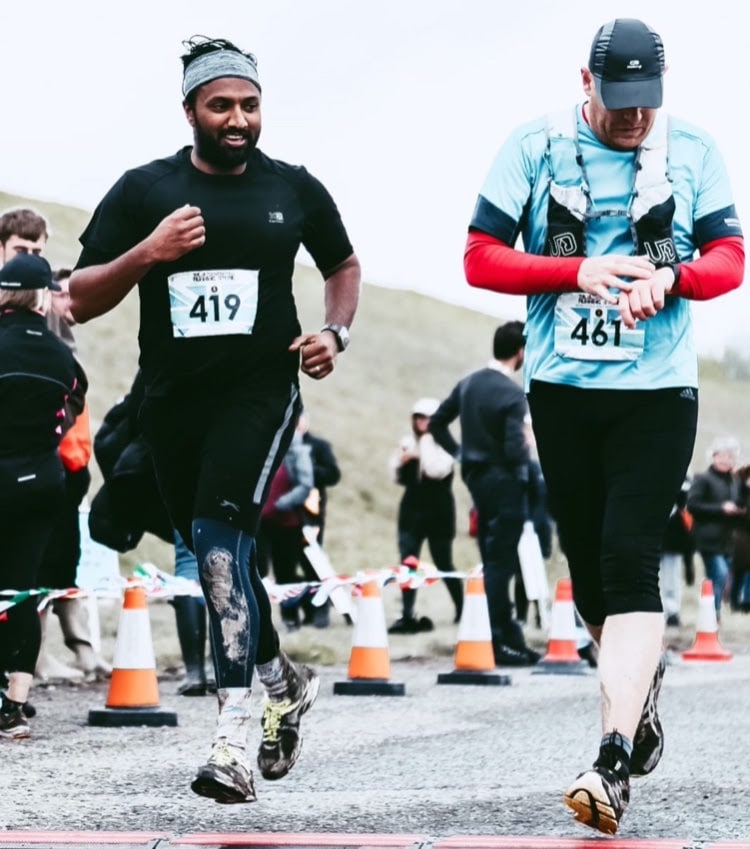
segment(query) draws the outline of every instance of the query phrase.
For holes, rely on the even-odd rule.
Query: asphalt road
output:
[[[177,727],[100,728],[88,725],[88,711],[103,708],[108,684],[34,690],[37,712],[30,741],[0,741],[0,828],[13,830],[132,831],[155,830],[177,836],[191,833],[260,831],[419,834],[431,841],[458,835],[593,837],[600,835],[575,823],[561,799],[566,785],[593,760],[599,739],[597,676],[535,675],[528,669],[511,671],[511,686],[495,687],[437,685],[437,674],[451,671],[450,662],[393,662],[391,682],[405,684],[405,696],[334,696],[334,683],[346,680],[346,667],[323,667],[320,699],[303,722],[305,745],[294,771],[281,782],[270,783],[257,776],[258,803],[225,807],[194,795],[188,788],[195,768],[208,755],[216,711],[214,697],[190,698],[175,696],[175,682],[160,681],[161,707],[177,712]],[[660,707],[667,735],[665,757],[654,774],[633,783],[631,803],[617,835],[622,838],[678,838],[685,844],[750,838],[748,711],[750,703],[750,654],[738,654],[728,663],[687,663],[676,655],[666,674]]]

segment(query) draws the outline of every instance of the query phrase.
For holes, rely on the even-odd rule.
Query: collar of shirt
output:
[[[487,367],[498,371],[509,377],[511,377],[513,373],[509,367],[495,359],[492,359],[488,362]]]

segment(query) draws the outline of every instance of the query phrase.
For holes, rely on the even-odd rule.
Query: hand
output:
[[[305,334],[294,339],[289,347],[289,351],[300,351],[301,357],[300,365],[302,372],[314,379],[319,380],[329,375],[333,370],[338,349],[334,335],[328,331],[323,333]]]
[[[666,295],[674,284],[674,271],[668,267],[663,267],[655,270],[649,279],[634,281],[630,286],[629,291],[621,291],[618,303],[620,315],[625,326],[629,328],[635,327],[637,320],[644,320],[655,315],[664,308]]]
[[[206,229],[200,208],[186,204],[168,215],[160,222],[148,238],[153,252],[155,262],[170,262],[178,259],[193,250],[204,245],[206,238]]]
[[[610,292],[610,288],[616,288],[628,292],[632,284],[622,278],[646,279],[650,278],[656,268],[646,257],[638,256],[612,255],[601,256],[587,257],[581,264],[578,271],[577,284],[582,291],[598,296],[607,303],[614,305],[618,303],[618,296]]]

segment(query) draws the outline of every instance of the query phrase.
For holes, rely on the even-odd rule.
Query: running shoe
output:
[[[23,712],[22,708],[18,708],[8,713],[0,710],[0,738],[13,739],[21,739],[31,737],[30,727],[27,719]]]
[[[295,764],[300,752],[302,741],[299,730],[301,716],[309,710],[316,698],[319,690],[320,681],[316,673],[308,666],[289,663],[290,673],[286,697],[280,700],[272,700],[266,697],[261,723],[263,731],[257,762],[262,775],[266,780],[276,780],[285,776]]]
[[[192,781],[191,788],[196,794],[213,799],[222,804],[247,803],[257,801],[252,772],[244,757],[244,751],[238,747],[232,746],[222,739],[215,743],[207,763],[199,768],[196,778]]]
[[[630,794],[629,781],[627,777],[623,778],[611,769],[595,765],[592,769],[579,775],[565,793],[564,802],[574,812],[576,821],[610,835],[615,834],[622,816],[629,802]]]
[[[634,777],[640,777],[652,772],[661,759],[664,747],[664,735],[657,709],[657,703],[661,688],[666,667],[666,655],[662,654],[650,686],[644,705],[641,717],[633,739],[633,747],[630,763],[630,775]]]

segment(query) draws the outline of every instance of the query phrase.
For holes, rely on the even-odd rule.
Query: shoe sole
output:
[[[209,770],[201,769],[191,784],[191,789],[198,795],[212,799],[221,804],[251,803],[258,800],[253,787],[251,796],[228,785],[218,780]]]
[[[664,737],[663,728],[658,713],[658,709],[655,709],[653,725],[656,731],[659,744],[643,764],[639,763],[637,756],[637,744],[634,745],[634,751],[631,757],[630,772],[630,778],[639,778],[649,774],[656,768],[662,758],[664,747]],[[653,699],[657,705],[666,670],[666,659],[662,654],[657,668],[656,683],[653,690]]]
[[[6,731],[0,731],[0,738],[5,739],[13,740],[26,739],[31,737],[31,733],[29,728],[19,730],[14,730],[10,732]]]
[[[610,801],[602,780],[595,772],[587,772],[578,778],[565,794],[564,802],[574,813],[576,821],[609,835],[616,834],[619,822],[616,813]]]
[[[299,717],[301,718],[312,706],[318,695],[320,687],[320,679],[316,674],[310,681],[308,692],[299,709]],[[287,768],[281,773],[266,773],[260,768],[262,777],[266,780],[271,781],[278,780],[286,776],[297,762],[302,746],[302,737],[298,736],[299,744],[293,757],[288,762]]]

